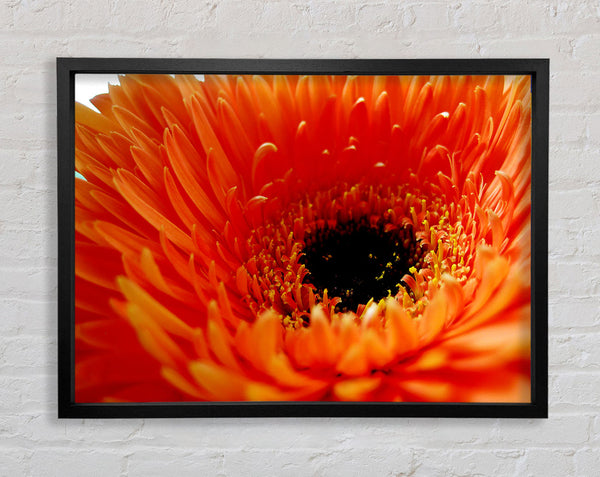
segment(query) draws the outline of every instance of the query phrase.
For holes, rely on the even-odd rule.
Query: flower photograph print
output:
[[[74,272],[73,377],[74,403],[294,402],[433,403],[532,403],[531,301],[532,75],[152,74],[125,74],[106,82],[84,102],[74,103]],[[75,93],[85,87],[91,75],[75,75]]]

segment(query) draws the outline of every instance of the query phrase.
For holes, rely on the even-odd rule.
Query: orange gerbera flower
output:
[[[357,400],[361,401],[530,402],[530,247],[531,97],[529,76],[214,76],[124,75],[117,86],[91,100],[100,113],[76,104],[76,169],[85,179],[76,179],[76,402],[131,401]]]

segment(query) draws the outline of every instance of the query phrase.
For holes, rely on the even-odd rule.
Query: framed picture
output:
[[[542,59],[426,60],[290,60],[58,58],[59,320],[59,417],[352,416],[547,417],[547,238],[549,61]]]

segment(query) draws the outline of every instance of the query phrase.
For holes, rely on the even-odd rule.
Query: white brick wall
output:
[[[0,304],[0,476],[21,476],[284,475],[495,476],[600,475],[600,231],[600,3],[596,0],[415,1],[353,0],[229,0],[145,1],[4,0],[0,5]],[[505,420],[367,419],[71,420],[56,420],[56,219],[55,56],[408,58],[421,57],[551,57],[549,306],[550,310],[550,419],[542,421]]]

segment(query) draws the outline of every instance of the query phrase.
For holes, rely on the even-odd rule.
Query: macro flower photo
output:
[[[75,399],[76,403],[223,401],[320,401],[482,403],[531,403],[531,76],[505,75],[476,76],[212,75],[125,74],[86,104],[75,104]]]

